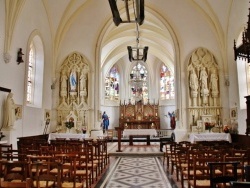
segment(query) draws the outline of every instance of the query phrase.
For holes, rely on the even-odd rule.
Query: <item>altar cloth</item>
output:
[[[190,142],[193,143],[199,141],[228,141],[230,143],[232,142],[231,137],[232,136],[228,133],[198,133],[200,134],[195,133],[191,133],[189,136]]]

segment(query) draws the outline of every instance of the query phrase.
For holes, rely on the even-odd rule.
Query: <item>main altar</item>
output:
[[[145,104],[141,101],[132,104],[130,100],[129,101],[127,105],[124,101],[124,104],[120,103],[120,111],[119,126],[125,129],[160,129],[160,121],[159,114],[158,109],[159,111],[159,105],[155,103],[155,102],[151,104],[148,100],[148,102],[149,103]]]

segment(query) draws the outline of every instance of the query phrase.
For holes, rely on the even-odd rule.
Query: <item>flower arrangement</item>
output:
[[[74,127],[74,122],[72,121],[68,121],[70,122],[65,122],[65,124],[66,128],[70,129]]]
[[[223,129],[223,130],[225,133],[229,133],[230,131],[230,127],[227,125],[225,125]]]
[[[87,127],[83,127],[82,129],[82,133],[85,134],[86,134],[87,129],[85,128]]]
[[[153,118],[153,115],[152,114],[148,114],[148,118],[151,119]]]
[[[205,130],[209,130],[210,133],[211,129],[215,126],[215,123],[207,122],[205,122]]]

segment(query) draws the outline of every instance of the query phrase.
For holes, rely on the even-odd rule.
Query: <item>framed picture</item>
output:
[[[15,113],[16,119],[22,119],[22,105],[15,105]]]
[[[51,119],[51,111],[47,109],[45,109],[44,118],[45,121],[49,119]]]
[[[198,126],[199,128],[199,132],[204,132],[205,128],[205,127],[202,120],[197,120],[197,125],[196,130]],[[198,130],[197,131],[198,133]]]
[[[233,108],[231,108],[230,111],[230,118],[233,119],[237,119],[238,114],[237,111],[237,107]]]

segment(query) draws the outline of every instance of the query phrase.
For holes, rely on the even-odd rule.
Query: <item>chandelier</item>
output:
[[[238,47],[236,47],[236,42],[234,39],[234,49],[235,61],[236,61],[238,57],[243,59],[247,60],[248,63],[250,63],[250,17],[249,17],[250,15],[248,15],[248,17],[247,28],[244,28],[244,30],[242,36],[242,44]]]
[[[117,3],[119,0],[109,0],[109,2],[113,17],[113,20],[116,26],[117,26],[121,23],[128,23],[135,22],[139,24],[139,25],[143,24],[144,18],[144,0],[120,0],[124,2],[124,4],[126,12],[126,17],[122,19],[118,10]],[[133,6],[133,12],[129,12],[129,2],[132,2]]]

